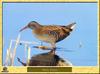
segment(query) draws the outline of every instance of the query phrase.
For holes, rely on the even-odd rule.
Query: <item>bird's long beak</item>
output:
[[[28,28],[28,26],[26,26],[19,31],[20,32]]]

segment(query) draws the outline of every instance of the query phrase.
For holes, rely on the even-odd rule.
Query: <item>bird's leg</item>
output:
[[[56,49],[56,47],[55,43],[51,43],[52,49],[51,51],[55,53]]]
[[[51,43],[52,49],[55,49],[56,47],[55,43]]]
[[[43,46],[43,42],[41,40],[41,46]]]

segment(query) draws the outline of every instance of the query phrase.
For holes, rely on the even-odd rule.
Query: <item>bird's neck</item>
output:
[[[41,33],[41,29],[43,28],[36,28],[38,29],[33,29],[32,32],[37,35]]]
[[[36,30],[42,28],[42,25],[38,24],[37,24],[33,27],[31,27],[32,30]]]
[[[39,24],[37,24],[35,28],[38,29],[42,28],[43,26]]]

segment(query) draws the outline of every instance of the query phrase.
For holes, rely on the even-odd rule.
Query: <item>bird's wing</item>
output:
[[[43,33],[51,35],[55,35],[59,34],[62,30],[61,31],[61,27],[55,26],[46,26],[42,28],[42,33]]]
[[[64,39],[65,35],[66,37],[66,33],[68,33],[63,27],[59,26],[46,26],[42,28],[41,32],[45,34],[45,35],[49,35],[55,38],[56,42],[61,40]]]

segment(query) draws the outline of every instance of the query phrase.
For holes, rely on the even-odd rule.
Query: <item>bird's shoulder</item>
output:
[[[42,30],[51,30],[49,31],[61,30],[63,29],[63,27],[56,25],[48,25],[43,27],[42,26]]]

